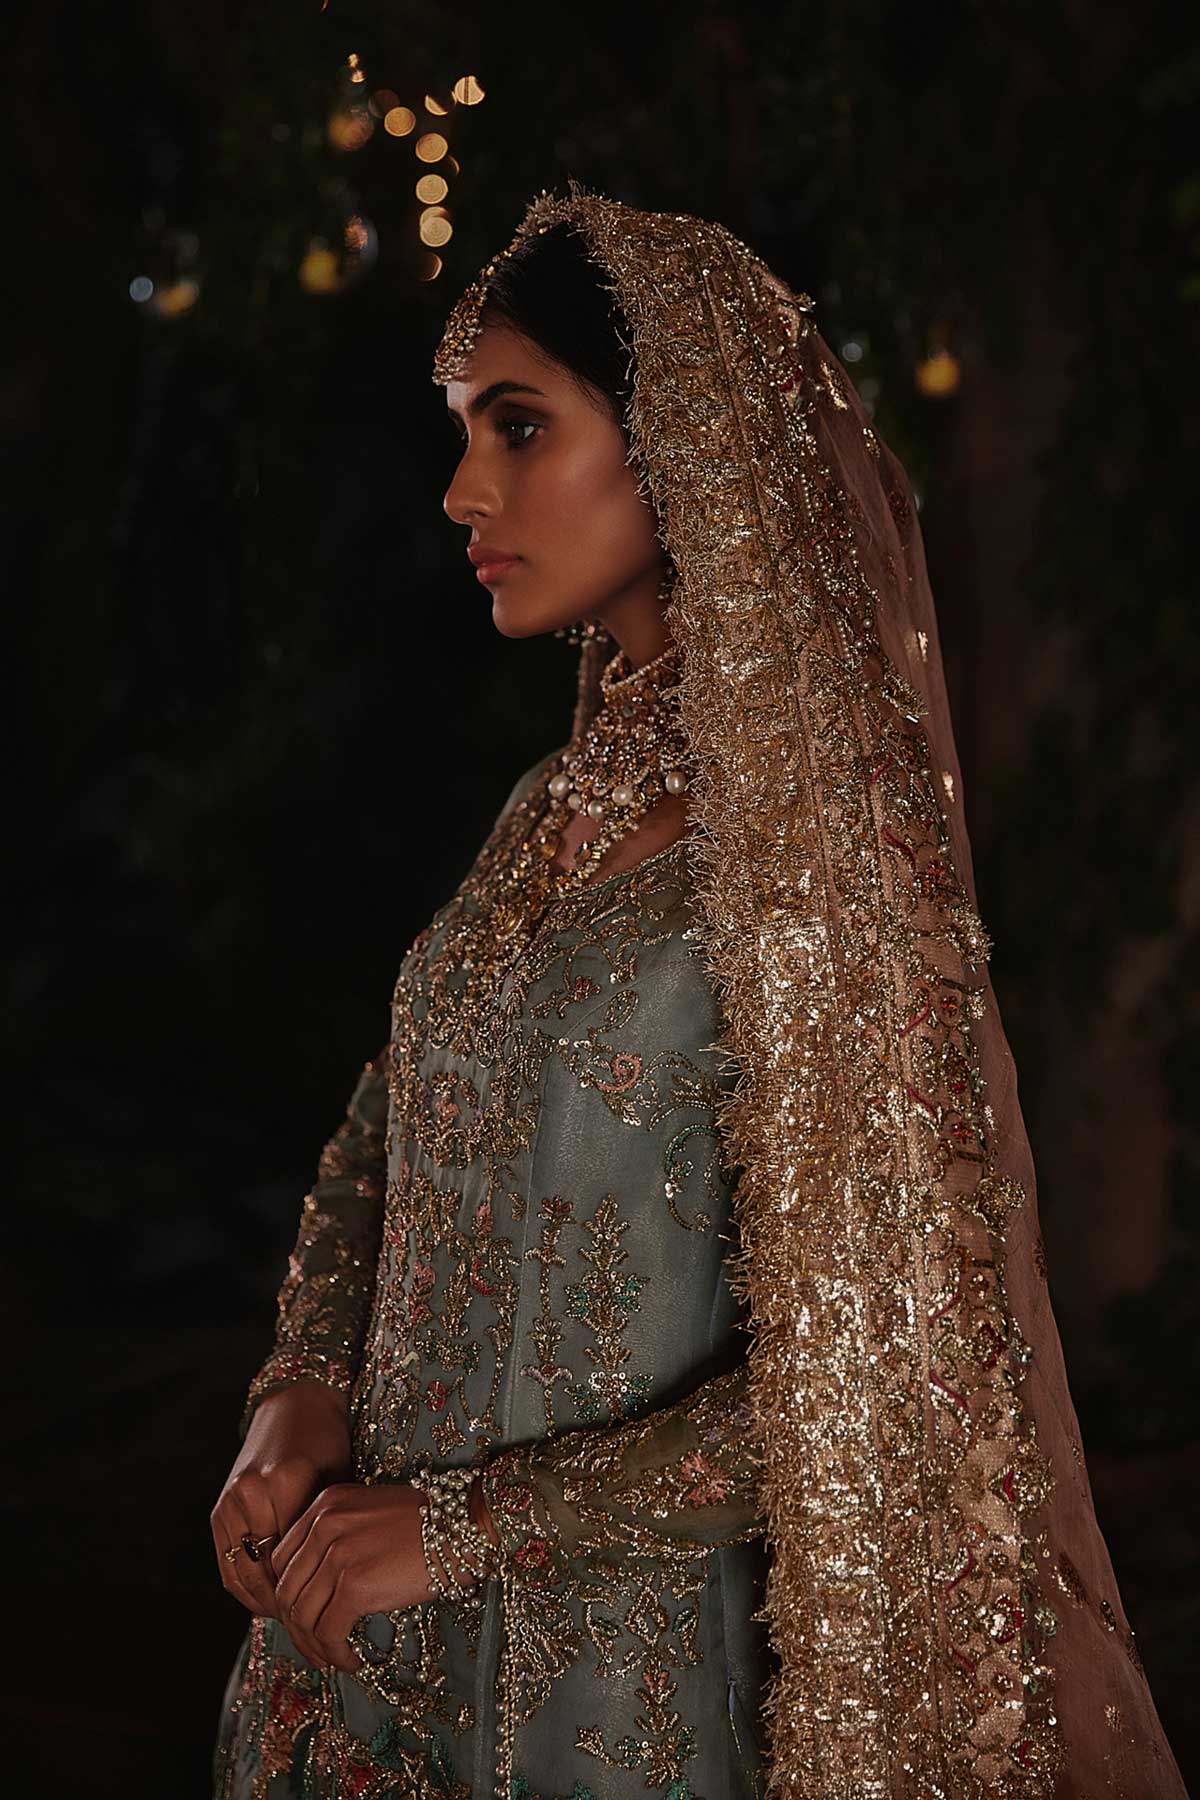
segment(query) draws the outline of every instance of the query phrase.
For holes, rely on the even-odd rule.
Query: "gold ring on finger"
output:
[[[269,1534],[258,1540],[253,1540],[248,1532],[240,1540],[240,1547],[244,1549],[249,1560],[254,1563],[260,1562],[262,1546],[272,1541],[276,1533]]]
[[[233,1563],[243,1547],[241,1543],[237,1543],[228,1548],[223,1554],[225,1560],[230,1563]]]

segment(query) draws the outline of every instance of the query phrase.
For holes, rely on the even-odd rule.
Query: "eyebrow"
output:
[[[468,404],[467,411],[470,418],[476,418],[484,413],[494,400],[506,394],[513,393],[533,394],[545,398],[544,392],[535,387],[510,380],[500,379],[479,392]],[[460,414],[453,407],[447,407],[448,414],[453,418],[461,418]]]

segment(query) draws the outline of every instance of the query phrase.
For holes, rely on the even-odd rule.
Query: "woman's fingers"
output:
[[[318,1558],[307,1577],[291,1597],[280,1602],[279,1617],[293,1644],[308,1661],[318,1668],[326,1667],[329,1659],[317,1635],[317,1625],[336,1586],[337,1570],[330,1548],[318,1551]],[[293,1558],[288,1570],[289,1576],[297,1559]]]
[[[271,1566],[277,1587],[282,1579],[292,1558],[308,1541],[315,1527],[319,1527],[316,1540],[325,1544],[334,1530],[334,1518],[341,1504],[348,1499],[353,1500],[358,1490],[347,1483],[324,1488],[286,1530],[281,1533],[280,1540],[271,1553]]]
[[[224,1521],[219,1525],[214,1524],[214,1534],[221,1580],[229,1593],[254,1614],[262,1614],[264,1609],[259,1592],[252,1590],[242,1578],[241,1569],[247,1559],[240,1541],[244,1528],[244,1521],[227,1508]],[[235,1545],[238,1546],[236,1555],[229,1555]]]
[[[352,1577],[344,1568],[338,1576],[329,1599],[317,1621],[315,1633],[326,1663],[353,1675],[360,1671],[361,1665],[358,1653],[349,1644],[349,1633],[363,1613],[362,1605],[355,1597],[355,1585]]]
[[[298,1603],[308,1583],[316,1574],[336,1534],[334,1511],[327,1494],[321,1494],[283,1537],[273,1553],[272,1566],[276,1576],[275,1601],[278,1617],[291,1634],[293,1627],[303,1634],[309,1612],[297,1613]],[[312,1662],[316,1646],[310,1642],[307,1647],[297,1645]]]
[[[230,1482],[214,1510],[212,1522],[219,1566],[225,1586],[251,1611],[262,1616],[275,1616],[276,1609],[273,1572],[269,1557],[278,1534],[274,1508],[267,1484],[249,1471]],[[239,1547],[234,1557],[227,1554],[235,1545]]]

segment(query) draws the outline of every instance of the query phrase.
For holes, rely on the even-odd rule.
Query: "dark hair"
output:
[[[590,387],[606,399],[616,422],[625,434],[625,409],[632,387],[632,338],[617,298],[603,286],[601,272],[590,259],[582,233],[566,222],[530,237],[499,264],[489,283],[482,318],[502,319],[566,369],[585,390]]]

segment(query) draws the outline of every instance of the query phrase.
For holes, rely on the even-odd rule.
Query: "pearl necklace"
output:
[[[492,1006],[521,940],[532,934],[556,899],[580,890],[609,848],[632,832],[646,812],[665,794],[685,792],[694,762],[680,718],[677,655],[673,647],[636,671],[619,652],[600,675],[602,702],[593,719],[556,759],[556,769],[521,800],[487,844],[458,898],[471,898],[453,909],[440,949],[430,966],[430,983],[445,996],[453,985],[456,1006],[478,1020]],[[568,822],[585,809],[601,829],[579,847],[570,868],[553,863]],[[597,800],[605,809],[598,815],[591,810]]]
[[[600,823],[600,831],[578,845],[571,869],[554,871],[568,881],[587,877],[613,845],[630,834],[645,814],[666,794],[679,795],[687,791],[690,754],[679,711],[678,649],[673,645],[635,671],[624,651],[619,651],[600,674],[601,706],[581,737],[569,744],[545,785],[549,803],[534,842],[539,855],[548,862],[561,845],[562,832],[574,813],[583,812]]]

